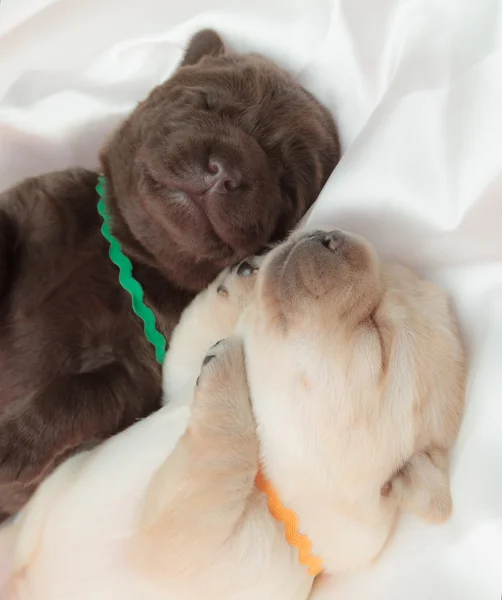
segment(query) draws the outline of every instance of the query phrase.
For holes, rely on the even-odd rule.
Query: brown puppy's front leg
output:
[[[151,380],[151,384],[146,384],[139,390],[133,378],[122,364],[114,363],[91,372],[59,377],[33,397],[26,406],[13,406],[9,412],[5,412],[0,421],[0,509],[4,509],[3,500],[9,496],[9,485],[31,482],[38,479],[43,471],[49,470],[59,462],[61,458],[91,439],[104,438],[133,422],[132,414],[128,414],[128,407],[139,405],[131,400],[131,395],[143,395],[151,400],[150,413],[160,404],[160,392],[153,377],[137,378],[143,382]]]
[[[13,222],[10,219],[1,209],[0,212],[0,302],[7,286],[11,269],[11,262],[13,258],[15,242],[15,230]]]
[[[215,345],[205,357],[195,394],[188,428],[175,450],[158,471],[148,491],[141,530],[141,553],[149,567],[159,573],[180,574],[203,567],[205,561],[212,561],[221,546],[233,533],[246,508],[252,492],[258,467],[258,443],[245,372],[243,348],[239,338],[230,338]]]

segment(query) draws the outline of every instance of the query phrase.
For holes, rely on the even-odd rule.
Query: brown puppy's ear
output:
[[[412,455],[408,461],[386,486],[385,494],[394,497],[400,507],[409,511],[430,522],[439,523],[446,521],[450,517],[452,510],[452,501],[449,482],[448,461],[446,453],[439,449],[430,449]]]
[[[186,50],[182,61],[180,67],[188,65],[195,65],[205,56],[219,56],[225,52],[224,43],[218,34],[214,31],[210,29],[206,29],[200,31],[193,36],[190,41]]]

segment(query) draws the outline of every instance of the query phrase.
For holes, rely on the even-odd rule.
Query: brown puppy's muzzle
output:
[[[205,122],[201,116],[198,127],[186,125],[163,139],[164,151],[155,153],[149,150],[160,145],[157,132],[146,146],[143,161],[143,189],[149,197],[162,200],[163,212],[180,244],[191,250],[195,247],[200,254],[215,257],[211,243],[222,244],[233,250],[233,260],[239,260],[256,251],[272,237],[282,209],[279,182],[265,153],[254,139],[238,128],[222,122]],[[197,240],[189,239],[192,229],[199,232]],[[187,223],[199,225],[188,228]],[[202,239],[206,244],[199,249]]]

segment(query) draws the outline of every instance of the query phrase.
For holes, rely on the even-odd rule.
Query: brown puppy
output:
[[[192,39],[180,68],[172,78],[149,94],[113,136],[100,156],[108,182],[107,202],[114,231],[134,265],[134,274],[144,287],[147,304],[153,309],[167,339],[185,305],[224,268],[287,233],[314,201],[340,156],[335,125],[325,108],[275,65],[261,56],[227,54],[217,33],[203,30]],[[161,371],[131,307],[130,297],[119,286],[116,269],[109,260],[107,244],[101,235],[95,188],[97,175],[81,169],[31,179],[0,195],[0,512],[5,516],[18,510],[45,474],[64,457],[83,445],[103,439],[158,408],[161,397]]]

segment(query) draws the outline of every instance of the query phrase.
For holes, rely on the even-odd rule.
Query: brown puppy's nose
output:
[[[328,249],[332,251],[336,251],[344,244],[345,240],[345,236],[342,231],[337,230],[333,231],[325,234],[321,239],[321,243]]]
[[[208,192],[218,194],[225,194],[238,188],[242,182],[242,176],[239,170],[229,165],[221,159],[213,157],[211,157],[209,161],[207,170],[208,172],[206,179],[209,187]]]

